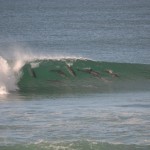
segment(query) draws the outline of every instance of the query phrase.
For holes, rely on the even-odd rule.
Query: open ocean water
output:
[[[0,150],[150,150],[150,45],[150,0],[47,0],[0,0]]]

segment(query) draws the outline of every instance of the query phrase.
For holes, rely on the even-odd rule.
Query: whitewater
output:
[[[0,69],[1,67],[0,73],[1,77],[0,78],[0,94],[6,94],[9,92],[7,91],[16,90],[17,88],[16,84],[16,80],[17,80],[15,76],[15,71],[17,70],[14,70],[14,67],[17,68],[15,67],[17,66],[12,67],[8,64],[7,60],[4,59],[4,58],[0,56]]]
[[[1,74],[0,79],[0,94],[7,94],[11,91],[16,91],[18,89],[17,85],[18,79],[19,81],[20,75],[21,73],[19,72],[21,68],[27,60],[27,55],[22,53],[21,54],[21,49],[20,52],[14,51],[11,55],[9,54],[6,55],[6,52],[5,55],[6,56],[0,56],[0,76]],[[13,56],[13,60],[12,58]]]

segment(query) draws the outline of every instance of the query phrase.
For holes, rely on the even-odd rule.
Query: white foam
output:
[[[1,85],[0,88],[0,95],[8,94],[6,87],[3,85]]]
[[[10,92],[8,91],[15,90],[17,89],[16,83],[16,80],[13,69],[11,68],[7,61],[7,60],[0,56],[0,94],[7,94]]]
[[[37,63],[32,63],[34,62],[30,63],[31,64],[31,68],[38,68],[39,66],[39,62]]]

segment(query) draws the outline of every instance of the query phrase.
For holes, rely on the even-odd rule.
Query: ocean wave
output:
[[[102,92],[117,91],[121,89],[124,90],[133,90],[137,89],[144,90],[149,90],[150,88],[149,84],[150,80],[150,65],[142,64],[115,63],[113,62],[102,62],[85,59],[61,58],[63,59],[48,59],[36,60],[28,62],[21,68],[22,75],[18,83],[20,90],[27,91],[40,91],[59,92],[75,92],[75,91],[79,92],[83,92],[87,90],[92,92],[96,91],[97,92]]]
[[[46,92],[53,93],[90,92],[108,92],[132,90],[150,90],[150,64],[136,64],[126,63],[104,62],[97,61],[81,58],[68,58],[63,57],[59,58],[41,58],[39,59],[35,58],[27,60],[22,59],[22,61],[19,60],[12,64],[1,57],[0,61],[2,68],[0,73],[2,78],[0,80],[1,86],[0,88],[1,94],[6,93],[10,91],[17,90],[23,92]]]

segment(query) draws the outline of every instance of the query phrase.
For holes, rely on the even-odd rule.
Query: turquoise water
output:
[[[1,0],[0,3],[0,149],[3,150],[100,150],[150,150],[150,144],[150,53],[149,49],[150,45],[150,2],[147,0],[140,1],[136,0],[129,1],[117,0],[58,0],[53,1],[45,0],[44,1],[38,0]]]
[[[83,93],[87,92],[96,93],[118,92],[121,91],[125,92],[134,91],[150,91],[150,65],[146,64],[141,64],[121,63],[103,62],[95,61],[84,59],[67,59],[61,59],[57,60],[53,59],[46,59],[30,61],[25,64],[20,70],[21,74],[17,83],[19,88],[18,90],[22,92],[43,92],[52,94],[78,93]]]

